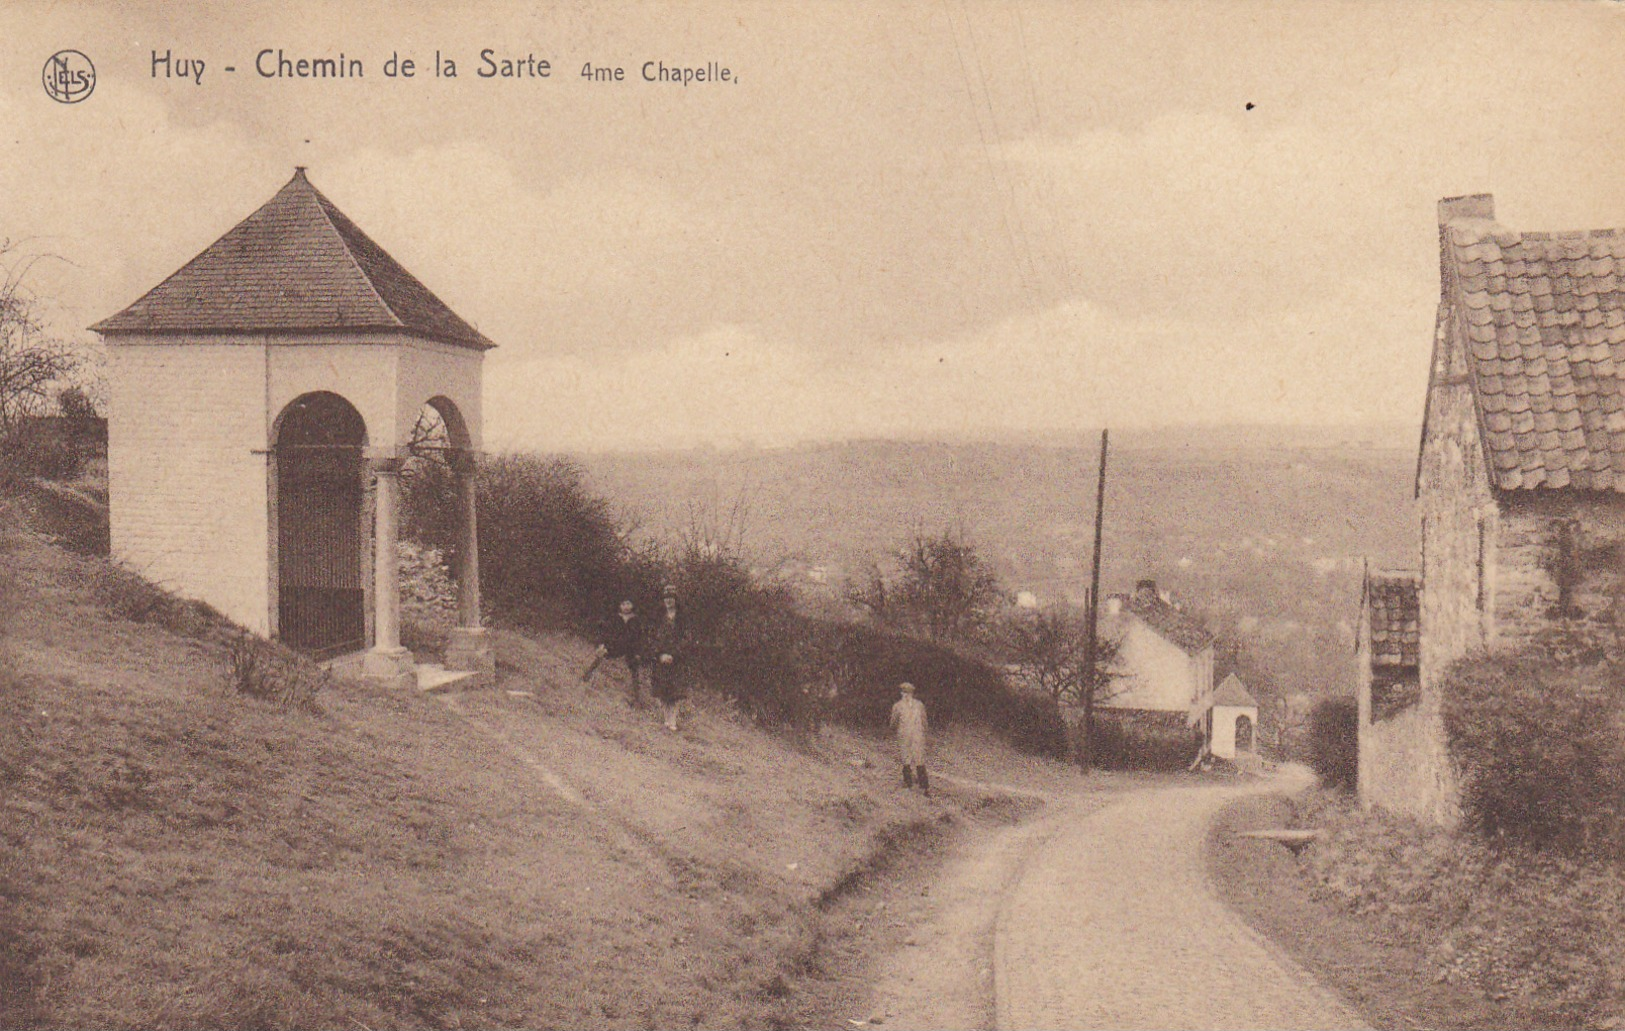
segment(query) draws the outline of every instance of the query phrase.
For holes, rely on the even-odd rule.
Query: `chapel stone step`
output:
[[[470,688],[480,686],[481,674],[477,671],[464,671],[448,670],[438,663],[420,663],[416,665],[417,682],[419,690],[426,693],[438,693]]]

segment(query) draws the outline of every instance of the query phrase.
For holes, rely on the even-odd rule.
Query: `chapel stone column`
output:
[[[477,455],[465,450],[458,450],[452,454],[452,467],[457,476],[461,524],[461,534],[458,547],[458,625],[449,635],[444,660],[447,670],[476,672],[489,681],[495,675],[495,658],[488,632],[482,625],[479,568],[479,551],[477,517]]]
[[[415,687],[417,682],[414,656],[400,644],[400,604],[397,549],[400,479],[403,457],[395,447],[368,450],[369,467],[375,476],[374,591],[374,647],[365,654],[362,673],[366,680],[392,687]]]

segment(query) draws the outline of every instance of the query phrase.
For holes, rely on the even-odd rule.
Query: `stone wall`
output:
[[[1443,734],[1439,681],[1446,667],[1474,650],[1517,648],[1545,630],[1562,629],[1599,646],[1617,649],[1625,611],[1625,498],[1604,492],[1518,491],[1492,495],[1466,373],[1456,350],[1452,317],[1447,310],[1440,318],[1441,347],[1436,361],[1419,473],[1420,514],[1423,521],[1419,702],[1411,712],[1387,721],[1371,719],[1369,675],[1362,684],[1362,779],[1372,778],[1371,797],[1384,806],[1447,822],[1456,818],[1455,787]]]
[[[1487,645],[1498,588],[1496,574],[1499,510],[1492,495],[1466,367],[1460,352],[1454,312],[1446,304],[1440,310],[1425,433],[1418,474],[1422,585],[1420,598],[1419,699],[1415,706],[1389,720],[1370,722],[1362,773],[1372,778],[1371,799],[1382,806],[1449,824],[1457,818],[1455,778],[1444,739],[1439,679],[1444,669],[1470,651]]]
[[[1355,682],[1358,707],[1358,757],[1357,792],[1364,808],[1376,806],[1424,819],[1453,822],[1454,793],[1442,727],[1436,716],[1425,716],[1419,700],[1396,711],[1382,711],[1381,690],[1397,676],[1415,682],[1410,670],[1373,669],[1370,612],[1363,604],[1357,633]]]
[[[1388,719],[1372,723],[1362,722],[1360,729],[1359,793],[1363,806],[1374,805],[1448,827],[1460,820],[1453,769],[1445,748],[1442,724],[1437,713],[1414,706]]]
[[[1487,472],[1465,369],[1453,359],[1436,371],[1420,468],[1419,513],[1422,520],[1422,570],[1420,668],[1423,704],[1436,706],[1437,698],[1433,688],[1441,671],[1452,662],[1487,643],[1498,587],[1496,575],[1499,512],[1487,483]]]
[[[1506,649],[1524,644],[1543,630],[1558,628],[1578,639],[1619,653],[1625,614],[1625,497],[1608,494],[1517,492],[1504,497],[1497,544],[1497,587],[1492,646]]]

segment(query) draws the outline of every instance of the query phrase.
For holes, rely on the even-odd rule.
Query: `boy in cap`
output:
[[[896,731],[901,755],[904,789],[912,789],[916,777],[924,794],[929,797],[929,780],[925,764],[925,756],[928,727],[925,707],[915,696],[915,686],[908,682],[900,684],[901,696],[891,709],[890,725]]]

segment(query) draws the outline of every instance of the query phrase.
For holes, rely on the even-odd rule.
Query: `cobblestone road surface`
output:
[[[1247,791],[1292,790],[1302,783],[1279,777],[1248,787],[1171,787],[1132,792],[1110,806],[1060,827],[1032,854],[1000,912],[994,942],[998,1023],[1003,1028],[1364,1029],[1363,1021],[1301,968],[1252,931],[1211,892],[1204,870],[1202,842],[1211,819],[1223,805]]]

